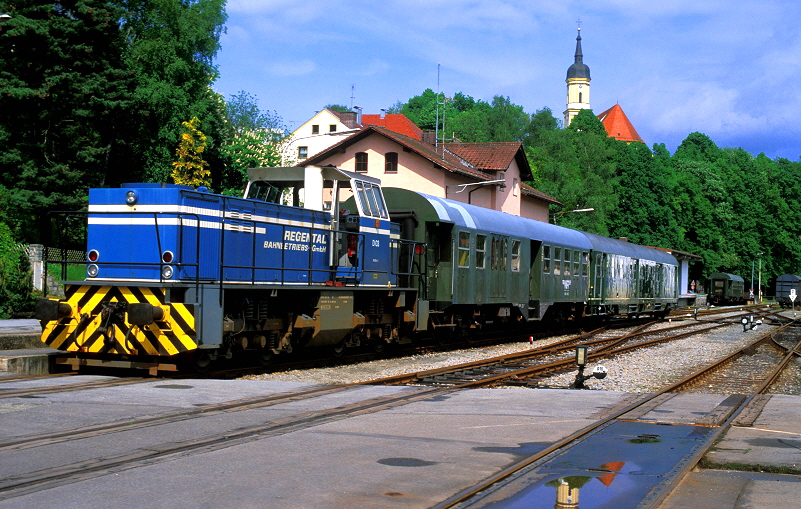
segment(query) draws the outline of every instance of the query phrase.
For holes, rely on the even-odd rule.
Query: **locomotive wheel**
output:
[[[208,372],[211,368],[213,362],[208,352],[203,351],[196,354],[193,360],[193,367],[196,372],[200,373],[204,373]]]
[[[345,341],[343,340],[335,344],[332,349],[334,357],[341,357],[343,354],[345,350]]]
[[[387,343],[382,339],[379,339],[372,342],[372,348],[375,353],[382,353],[385,351]]]

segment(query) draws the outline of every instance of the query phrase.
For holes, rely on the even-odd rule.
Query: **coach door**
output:
[[[497,235],[491,235],[490,279],[490,297],[497,299],[505,298],[507,296],[508,272],[509,237]]]
[[[453,281],[453,223],[426,223],[426,240],[428,248],[427,263],[427,279],[429,283],[428,294],[430,301],[452,301]]]

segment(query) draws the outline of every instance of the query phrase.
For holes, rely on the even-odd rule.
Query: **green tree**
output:
[[[326,109],[339,113],[343,113],[350,112],[351,108],[348,107],[343,105],[337,104],[329,104],[323,107]]]
[[[0,63],[0,88],[3,92],[3,106],[0,110],[0,185],[7,190],[9,219],[22,241],[38,241],[48,210],[80,208],[84,203],[88,187],[104,185],[112,173],[114,154],[124,143],[118,130],[132,105],[133,78],[120,59],[125,47],[118,23],[123,14],[119,4],[98,0],[67,0],[57,3],[32,0],[22,0],[12,4],[0,2],[0,12],[9,13],[13,18],[0,29],[0,49],[4,53]]]
[[[146,180],[160,182],[166,181],[170,174],[172,151],[179,141],[182,121],[187,118],[198,117],[207,128],[208,144],[211,152],[209,160],[216,160],[220,145],[224,138],[224,108],[220,107],[218,98],[209,88],[217,76],[217,70],[213,63],[227,16],[224,9],[225,0],[119,0],[125,2],[126,11],[120,25],[126,41],[124,62],[135,78],[136,85],[129,126],[130,146],[129,163],[122,163],[130,173]]]
[[[247,168],[280,166],[281,162],[280,143],[286,136],[287,131],[282,119],[275,112],[269,113],[262,112],[258,105],[258,99],[244,91],[232,96],[226,104],[231,134],[229,140],[222,145],[224,168],[219,186],[221,193],[235,196],[240,195],[247,181]]]

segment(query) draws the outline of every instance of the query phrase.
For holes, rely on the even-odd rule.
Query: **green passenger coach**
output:
[[[463,203],[396,188],[383,188],[392,220],[401,224],[401,238],[426,243],[428,247],[425,259],[425,281],[420,293],[418,328],[422,328],[421,318],[426,320],[426,327],[479,327],[499,323],[551,320],[560,322],[586,315],[648,314],[663,315],[677,302],[677,261],[670,255],[662,251]]]

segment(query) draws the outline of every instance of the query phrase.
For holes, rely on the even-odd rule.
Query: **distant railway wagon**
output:
[[[783,274],[776,279],[776,287],[775,296],[778,303],[784,307],[791,307],[794,303],[790,298],[791,293],[793,293],[797,296],[801,295],[801,277],[794,274]],[[798,301],[798,297],[796,297],[796,301]]]
[[[404,189],[382,188],[379,180],[329,167],[251,169],[243,198],[221,196],[205,190],[166,184],[125,184],[117,189],[90,189],[87,217],[88,237],[86,279],[67,283],[65,299],[40,299],[35,312],[43,327],[43,342],[73,355],[61,361],[73,366],[94,365],[146,368],[153,372],[175,368],[183,363],[203,368],[214,360],[241,356],[267,363],[273,355],[311,348],[327,348],[336,356],[346,348],[367,345],[380,350],[388,344],[465,335],[482,328],[521,328],[542,322],[564,322],[590,316],[663,316],[677,304],[677,259],[662,251]]]
[[[709,290],[708,301],[712,304],[716,305],[721,304],[739,304],[744,303],[746,299],[745,294],[744,279],[733,274],[725,273],[713,273],[709,279]]]

